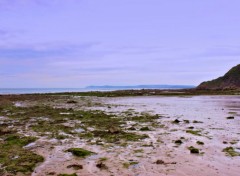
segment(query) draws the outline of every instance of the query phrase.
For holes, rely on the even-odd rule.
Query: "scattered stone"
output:
[[[176,119],[172,122],[177,124],[181,122],[180,120]]]
[[[115,134],[120,133],[120,129],[117,127],[113,126],[111,127],[110,127],[108,131],[109,131],[109,133]]]
[[[7,128],[3,128],[1,129],[0,127],[0,135],[4,135],[13,133],[13,131]]]
[[[233,145],[238,143],[240,141],[236,140],[234,140],[229,143]]]
[[[201,133],[201,131],[199,130],[193,131],[195,130],[186,130],[186,133],[188,133],[198,136],[202,136]]]
[[[175,144],[179,144],[179,145],[183,143],[182,140],[177,140],[176,139]]]
[[[204,142],[199,141],[195,142],[199,145],[204,145]]]
[[[202,123],[204,122],[200,121],[194,120],[193,123]]]
[[[133,127],[128,128],[127,130],[135,131],[136,129],[136,128],[132,126]]]
[[[162,160],[157,160],[155,163],[159,165],[163,165],[164,163],[164,165],[171,164],[177,164],[177,162],[165,162]]]
[[[74,100],[70,100],[66,102],[69,104],[77,104],[78,102]]]
[[[156,164],[161,164],[161,165],[166,163],[162,160],[158,160],[157,159]]]
[[[149,127],[143,127],[139,129],[141,130],[139,131],[150,131]]]
[[[108,169],[108,167],[103,163],[101,162],[97,164],[96,167],[100,169]]]
[[[74,170],[78,170],[83,169],[83,166],[78,164],[73,164],[66,167],[69,168],[73,168]]]
[[[195,154],[199,154],[199,149],[196,148],[192,146],[187,148],[190,150],[190,153]]]
[[[184,122],[189,124],[191,122],[188,120],[183,120]]]

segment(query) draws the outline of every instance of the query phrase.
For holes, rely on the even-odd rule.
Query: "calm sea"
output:
[[[83,88],[0,88],[0,94],[24,94],[41,93],[51,93],[68,92],[82,92],[91,91]]]
[[[143,87],[139,88],[125,87],[105,87],[107,88],[101,87],[97,87],[99,88],[0,88],[0,94],[24,94],[41,93],[51,93],[68,92],[79,92],[96,91],[111,91],[118,90],[135,89],[143,89],[145,88]],[[187,86],[179,87],[174,86],[172,87],[167,87],[168,90],[169,89],[174,89],[189,88],[193,88],[191,87],[185,87]],[[163,88],[159,87],[153,87],[149,88],[150,87],[144,89],[165,89],[166,89],[166,87]]]

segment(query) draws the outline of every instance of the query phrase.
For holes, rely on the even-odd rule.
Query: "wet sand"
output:
[[[197,96],[195,97],[138,97],[116,98],[99,98],[105,105],[101,107],[91,107],[91,109],[98,109],[110,112],[116,114],[132,109],[137,112],[148,112],[154,114],[160,114],[164,116],[158,122],[163,123],[166,127],[147,132],[150,138],[140,142],[132,143],[125,147],[111,146],[109,147],[89,146],[82,141],[65,141],[60,144],[56,144],[57,147],[50,153],[43,148],[43,150],[36,150],[47,157],[46,162],[40,165],[35,171],[34,176],[45,175],[41,172],[48,170],[49,173],[57,168],[65,173],[71,173],[71,170],[65,169],[67,165],[77,163],[83,165],[85,169],[75,172],[81,175],[147,175],[168,175],[187,176],[191,175],[200,176],[223,176],[227,175],[236,176],[240,173],[240,157],[230,157],[226,156],[222,149],[230,145],[229,142],[234,141],[238,142],[233,146],[240,148],[239,136],[240,122],[240,96]],[[84,147],[99,154],[82,160],[71,157],[70,155],[62,152],[71,146]],[[96,162],[101,156],[109,159],[104,163],[108,166],[108,170],[100,170],[94,166]],[[203,136],[195,136],[185,132],[188,126],[194,126],[194,129],[198,129],[202,130]],[[198,155],[190,153],[187,147],[194,146],[200,149],[203,154]],[[138,162],[128,168],[123,168],[122,163],[133,161]],[[181,138],[184,137],[182,145],[176,145],[173,141]],[[230,115],[229,112],[235,114],[235,120],[226,120],[226,117]],[[183,120],[195,121],[194,120],[200,121],[203,123],[196,123],[184,124]],[[180,119],[180,124],[171,124],[174,119]],[[196,141],[200,141],[205,142],[203,146],[196,145]],[[165,164],[156,164],[156,160],[162,160]],[[222,144],[224,140],[229,144]],[[107,105],[112,107],[107,109]],[[140,151],[139,153],[133,151]]]
[[[67,105],[68,108],[83,109],[100,110],[116,116],[120,116],[127,113],[134,114],[158,114],[159,118],[154,123],[146,122],[141,123],[137,122],[128,121],[124,127],[125,131],[129,131],[129,128],[133,126],[138,129],[142,127],[149,127],[149,130],[145,131],[137,130],[136,133],[143,134],[147,134],[149,137],[145,139],[133,142],[127,142],[126,145],[119,145],[116,143],[104,143],[96,145],[96,139],[67,138],[63,140],[51,139],[41,135],[36,142],[29,144],[26,148],[44,157],[45,161],[37,166],[31,175],[35,176],[56,175],[64,173],[69,174],[75,173],[80,176],[108,176],[106,175],[141,176],[224,176],[229,175],[234,176],[238,176],[240,171],[240,156],[231,157],[221,150],[232,145],[240,153],[240,96],[179,96],[175,97],[153,96],[140,97],[129,97],[107,98],[88,97],[88,102],[94,102],[91,106],[79,105]],[[65,151],[71,147],[78,148],[83,148],[97,153],[93,155],[85,158],[79,158]],[[190,145],[200,150],[200,154],[191,154],[188,148]],[[65,107],[64,103],[58,101],[50,104],[56,107]],[[80,165],[84,168],[78,170],[68,167],[71,165]],[[200,135],[196,135],[185,132],[188,130],[198,131]],[[100,163],[103,163],[105,167],[100,168],[95,166]],[[80,101],[81,97],[74,97],[75,100]],[[29,131],[29,135],[39,135]],[[203,142],[204,145],[197,144],[197,141]],[[21,106],[21,102],[17,102],[16,106]],[[230,116],[234,116],[234,119],[226,119]],[[181,144],[174,142],[181,139]],[[102,158],[106,158],[103,162]]]

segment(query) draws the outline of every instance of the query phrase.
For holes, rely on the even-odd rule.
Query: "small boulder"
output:
[[[158,165],[162,164],[161,165],[166,163],[162,160],[158,160],[157,159],[156,164],[160,164]]]
[[[73,164],[66,167],[69,168],[73,168],[74,170],[78,170],[83,169],[83,166],[78,164]]]
[[[172,122],[177,124],[181,122],[180,120],[176,119]]]
[[[96,165],[96,167],[100,169],[107,169],[108,167],[103,163],[101,162]]]
[[[113,126],[109,128],[108,132],[114,134],[120,133],[120,129],[117,127]]]

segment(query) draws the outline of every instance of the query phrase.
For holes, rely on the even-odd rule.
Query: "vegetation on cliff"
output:
[[[240,64],[231,69],[223,76],[218,78],[211,81],[204,82],[200,84],[197,88],[198,89],[212,89],[216,90],[229,89],[240,89]]]

